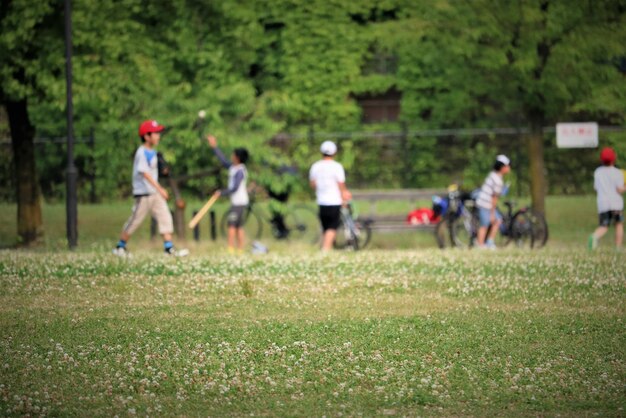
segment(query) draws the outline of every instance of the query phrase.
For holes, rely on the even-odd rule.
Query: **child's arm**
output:
[[[347,188],[345,184],[345,182],[338,182],[338,185],[341,192],[343,202],[346,203],[352,199],[352,197],[351,193]]]
[[[232,164],[231,163],[225,156],[219,148],[217,144],[217,139],[213,136],[209,134],[208,136],[207,134],[207,141],[222,164],[226,169],[230,168]]]
[[[229,196],[236,192],[241,184],[244,178],[244,175],[242,170],[240,170],[235,173],[233,184],[231,188],[221,190],[221,196]]]
[[[312,169],[309,172],[309,180],[311,188],[315,191],[317,186],[315,178],[314,167],[316,166],[310,168]]]
[[[143,176],[158,192],[165,200],[169,200],[169,193],[147,172],[142,172]]]
[[[494,195],[492,198],[492,203],[490,219],[491,222],[495,222],[497,218],[496,216],[496,212],[497,204],[499,196],[498,195]]]

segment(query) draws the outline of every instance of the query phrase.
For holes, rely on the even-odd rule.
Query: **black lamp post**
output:
[[[77,244],[77,178],[78,174],[74,161],[73,115],[72,78],[72,41],[71,18],[71,7],[70,0],[65,0],[65,35],[66,57],[66,101],[67,123],[67,164],[66,181],[67,185],[66,200],[66,227],[68,243],[70,249],[76,248]]]

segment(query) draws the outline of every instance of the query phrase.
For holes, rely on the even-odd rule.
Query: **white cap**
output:
[[[335,155],[337,151],[337,147],[335,143],[331,141],[326,141],[321,144],[320,150],[322,154],[330,156]]]
[[[510,159],[505,155],[501,154],[496,157],[496,161],[499,162],[500,162],[506,166],[510,165]]]

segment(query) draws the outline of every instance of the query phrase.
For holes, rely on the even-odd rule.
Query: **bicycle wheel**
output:
[[[312,209],[304,205],[300,205],[290,208],[284,217],[285,225],[287,229],[287,238],[291,240],[304,242],[308,244],[318,244],[320,241],[321,231],[318,214]]]
[[[244,213],[243,226],[246,236],[247,240],[257,240],[261,238],[262,234],[262,224],[260,216],[253,210],[247,207]],[[220,222],[220,230],[223,237],[227,237],[228,223],[228,211],[224,213]]]
[[[435,237],[439,248],[443,249],[447,247],[452,247],[452,241],[450,238],[451,234],[450,233],[449,221],[447,219],[443,218],[437,225],[434,232]]]
[[[363,248],[363,243],[369,240],[368,236],[371,235],[371,228],[368,226],[358,224],[349,216],[342,214],[341,217],[341,223],[337,230],[334,246],[337,249],[345,249],[350,248],[357,251]]]
[[[504,217],[497,233],[496,233],[494,241],[495,241],[496,247],[501,248],[508,246],[512,242],[513,238],[513,222],[508,217]],[[492,226],[488,227],[487,237],[490,234]]]
[[[533,248],[535,243],[533,231],[533,226],[530,215],[527,211],[518,211],[513,217],[511,221],[509,231],[507,243],[512,241],[519,248]]]
[[[357,227],[360,232],[360,249],[364,248],[370,243],[372,235],[371,221],[361,221],[356,221]]]
[[[542,248],[546,243],[548,239],[549,235],[548,226],[544,216],[540,213],[536,212],[530,209],[527,213],[530,221],[532,224],[532,232],[534,240],[534,248]]]
[[[474,244],[477,235],[478,223],[478,219],[469,212],[464,212],[462,215],[452,221],[452,225],[449,229],[450,241],[452,246],[460,248],[471,248]]]

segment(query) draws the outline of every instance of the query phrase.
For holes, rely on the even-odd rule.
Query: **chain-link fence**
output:
[[[289,156],[298,168],[304,184],[311,163],[319,157],[319,145],[325,140],[334,140],[339,146],[338,159],[345,165],[349,187],[361,189],[442,188],[453,182],[461,183],[466,190],[478,187],[490,170],[497,154],[503,153],[511,158],[513,171],[507,178],[515,195],[527,195],[529,191],[528,158],[526,140],[527,130],[515,128],[430,130],[414,130],[398,125],[396,130],[347,132],[338,133],[309,131],[303,134],[280,134],[269,140],[278,152]],[[554,128],[544,128],[545,171],[549,194],[578,194],[593,193],[593,172],[599,164],[599,149],[592,148],[570,149],[557,149]],[[65,138],[38,138],[35,142],[39,176],[43,194],[47,197],[62,197],[65,185],[65,169],[66,165]],[[92,132],[89,136],[76,138],[76,164],[79,171],[79,199],[84,202],[95,202],[100,198],[96,187],[98,173],[107,173],[107,160],[95,156],[97,152],[97,135]],[[0,141],[2,152],[0,159],[0,200],[14,201],[13,163],[10,140]],[[626,161],[626,127],[600,127],[600,147],[608,145],[615,147],[618,153],[618,163]],[[254,165],[250,176],[254,177]],[[174,170],[180,175],[187,174]]]
[[[295,156],[302,147],[314,148],[325,140],[333,140],[339,145],[340,153],[338,158],[344,163],[352,188],[419,188],[442,187],[454,182],[461,183],[468,189],[478,187],[491,169],[497,154],[505,154],[511,158],[513,171],[508,180],[512,185],[513,192],[519,195],[528,195],[530,184],[528,169],[529,164],[526,138],[528,130],[515,128],[483,129],[418,130],[401,129],[397,131],[379,132],[323,133],[314,132],[298,135],[280,135],[275,142],[285,152]],[[599,164],[599,149],[592,148],[565,149],[556,147],[555,128],[544,128],[545,175],[548,183],[548,194],[581,194],[593,192],[593,172]],[[618,154],[626,158],[626,127],[600,127],[600,147],[611,145],[618,149]]]

